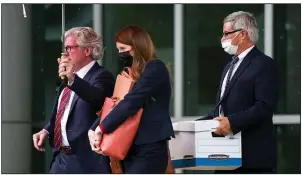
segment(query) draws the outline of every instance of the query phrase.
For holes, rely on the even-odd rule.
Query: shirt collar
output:
[[[83,67],[78,71],[76,73],[79,77],[83,79],[83,78],[92,67],[96,62],[95,60],[91,61],[90,63]]]
[[[238,56],[239,60],[242,60],[245,56],[246,58],[246,55],[256,46],[254,45],[253,45],[247,49],[240,54]]]

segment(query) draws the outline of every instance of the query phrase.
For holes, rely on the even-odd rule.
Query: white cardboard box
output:
[[[202,170],[230,170],[235,169],[241,166],[242,162],[241,157],[241,132],[234,135],[222,137],[213,137],[212,133],[219,124],[219,122],[215,120],[204,120],[200,121],[189,121],[179,122],[173,123],[173,126],[176,138],[172,138],[169,142],[169,147],[171,155],[173,165],[175,169]]]

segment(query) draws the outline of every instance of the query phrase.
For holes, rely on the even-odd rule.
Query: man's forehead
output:
[[[77,44],[76,43],[76,38],[74,36],[70,36],[66,38],[65,39],[65,45]]]

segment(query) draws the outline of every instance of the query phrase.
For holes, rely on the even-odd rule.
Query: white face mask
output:
[[[224,50],[226,52],[231,55],[233,55],[237,52],[238,48],[239,45],[241,41],[236,45],[233,45],[231,44],[233,39],[239,34],[239,32],[236,36],[231,39],[226,40],[222,42],[221,43],[222,47]]]

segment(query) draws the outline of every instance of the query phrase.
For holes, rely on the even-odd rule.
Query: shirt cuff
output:
[[[49,136],[49,132],[45,129],[41,129],[44,130]]]
[[[72,86],[73,82],[74,84],[74,79],[73,81],[69,83],[69,80],[68,82],[68,86]]]
[[[74,71],[73,73],[73,77],[74,75],[73,81],[69,83],[69,80],[67,84],[68,86],[72,86],[72,85],[74,82],[76,73]]]
[[[100,123],[99,126],[102,133],[106,133],[106,131],[103,125]]]

